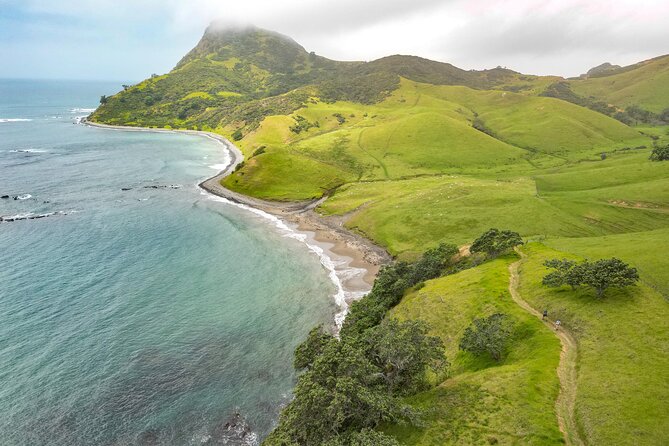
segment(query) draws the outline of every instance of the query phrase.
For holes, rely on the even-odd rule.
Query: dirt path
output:
[[[567,445],[581,446],[586,444],[581,438],[575,420],[574,411],[577,388],[577,372],[576,368],[577,344],[572,335],[563,327],[558,330],[554,329],[553,321],[547,320],[542,322],[560,339],[562,347],[557,373],[560,381],[560,391],[556,403],[556,409],[559,427],[564,436]],[[542,314],[522,299],[518,290],[519,276],[518,272],[519,266],[526,255],[519,250],[516,250],[522,258],[509,266],[510,279],[509,291],[513,299],[518,305],[537,318],[542,319]]]

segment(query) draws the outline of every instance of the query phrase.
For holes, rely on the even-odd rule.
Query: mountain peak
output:
[[[306,50],[291,38],[282,34],[257,27],[253,25],[232,25],[222,22],[213,22],[207,28],[199,43],[178,63],[176,69],[195,59],[208,57],[217,60],[227,60],[235,58],[253,63],[261,68],[271,68],[280,72],[292,69],[297,64],[302,63],[307,55]]]

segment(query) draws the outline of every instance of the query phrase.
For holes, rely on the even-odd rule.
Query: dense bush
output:
[[[428,325],[419,321],[399,322],[391,319],[383,320],[387,311],[399,302],[407,288],[439,276],[453,263],[454,256],[458,251],[455,246],[442,244],[428,251],[415,263],[398,262],[383,268],[378,275],[371,292],[353,305],[338,339],[327,333],[320,327],[313,329],[305,341],[296,348],[294,364],[296,369],[303,370],[294,392],[295,398],[282,412],[278,426],[265,441],[264,445],[382,445],[393,446],[397,444],[395,440],[373,429],[381,423],[416,423],[419,414],[401,399],[427,387],[427,370],[442,373],[448,365],[441,340],[428,335]]]
[[[655,161],[665,161],[669,160],[669,145],[665,145],[667,146],[656,146],[652,151],[652,152],[650,156],[650,160]]]
[[[418,261],[412,264],[405,262],[397,262],[382,268],[378,274],[371,291],[365,298],[353,303],[342,329],[342,335],[358,333],[378,324],[382,319],[387,311],[399,303],[406,289],[414,286],[423,281],[439,277],[445,268],[449,266],[454,255],[459,252],[455,245],[441,244],[436,248],[426,251]]]
[[[494,257],[504,253],[523,243],[521,236],[515,232],[507,230],[500,230],[493,228],[486,232],[474,241],[470,248],[470,252],[475,253],[481,252],[486,254],[491,257]]]
[[[596,100],[591,97],[582,97],[573,92],[567,81],[559,81],[548,86],[540,95],[559,99],[579,105],[614,118],[628,125],[649,124],[658,124],[669,123],[669,108],[658,114],[643,109],[636,105],[630,105],[623,110],[605,102]]]

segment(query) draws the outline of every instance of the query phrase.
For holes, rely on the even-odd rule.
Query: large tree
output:
[[[615,258],[603,259],[588,264],[584,274],[583,283],[591,287],[595,290],[598,297],[601,297],[608,288],[623,288],[634,284],[640,279],[636,268],[631,267],[623,261]]]
[[[430,369],[440,371],[447,365],[442,341],[438,337],[428,336],[429,326],[422,321],[412,321],[400,322],[390,319],[373,328],[366,333],[367,355],[379,371],[379,375],[385,383],[388,393],[403,394],[410,394],[422,389],[425,385],[426,370]]]

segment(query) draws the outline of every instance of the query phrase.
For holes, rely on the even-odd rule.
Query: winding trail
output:
[[[559,429],[563,433],[566,445],[582,446],[586,444],[580,436],[576,421],[574,412],[577,388],[577,343],[572,334],[563,327],[558,330],[554,330],[552,322],[546,319],[543,324],[558,337],[562,346],[557,372],[560,383],[560,391],[556,403],[556,409]],[[509,266],[510,279],[509,284],[509,291],[513,299],[520,307],[541,320],[543,315],[522,298],[518,290],[519,276],[518,272],[519,266],[526,256],[520,249],[515,250],[522,258]]]

